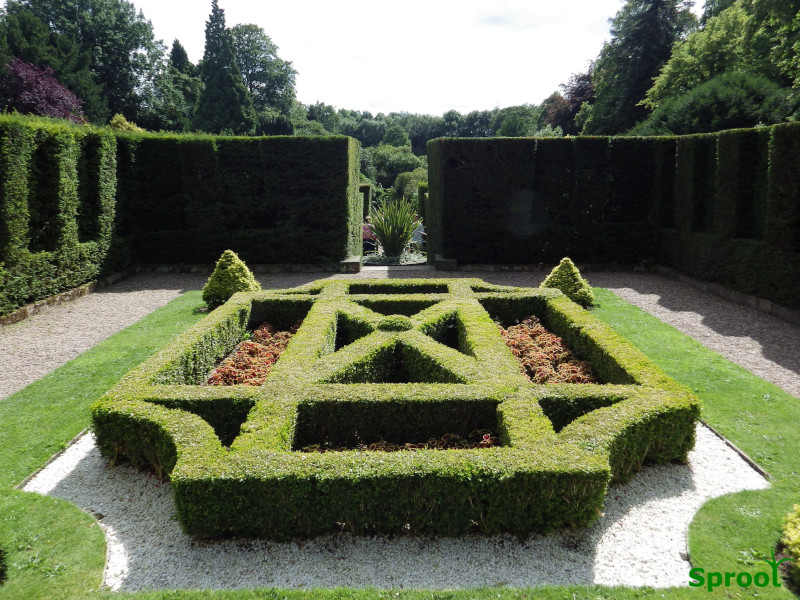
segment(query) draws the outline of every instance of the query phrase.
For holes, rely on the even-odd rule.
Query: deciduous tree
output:
[[[254,108],[260,112],[269,109],[288,115],[296,96],[295,83],[297,73],[291,62],[281,59],[277,54],[278,48],[262,28],[254,24],[238,24],[231,29],[231,33],[236,60],[246,85],[253,99]]]
[[[43,69],[25,62],[18,58],[12,58],[9,63],[6,72],[0,81],[0,102],[5,110],[15,110],[22,114],[29,114],[70,120],[76,123],[85,123],[86,120],[81,108],[82,103],[78,97],[55,79],[52,69],[48,67]]]
[[[20,9],[3,15],[0,25],[0,35],[7,45],[9,55],[20,59],[41,69],[48,68],[52,69],[54,77],[83,101],[83,110],[91,121],[105,124],[108,114],[108,103],[102,94],[102,86],[97,83],[94,75],[90,69],[91,61],[91,53],[82,49],[70,36],[52,31],[44,22],[29,11]],[[5,60],[1,63],[4,65],[9,61]]]
[[[23,10],[28,10],[46,24],[52,32],[68,36],[80,46],[81,50],[90,54],[90,69],[108,101],[110,114],[121,113],[135,120],[142,100],[138,92],[145,81],[153,78],[164,55],[164,46],[155,40],[152,25],[132,3],[124,0],[8,0],[7,9],[10,14]]]

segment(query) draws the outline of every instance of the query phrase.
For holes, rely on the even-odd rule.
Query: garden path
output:
[[[723,356],[800,398],[800,327],[776,317],[725,300],[684,283],[653,274],[621,272],[586,273],[592,286],[608,288],[619,296],[697,340]],[[140,273],[107,288],[58,306],[14,325],[0,326],[0,399],[12,394],[87,350],[114,333],[134,323],[187,290],[200,289],[206,281],[206,275],[196,274]],[[545,274],[540,272],[435,272],[423,269],[391,271],[385,268],[370,268],[356,275],[329,275],[322,273],[263,274],[256,276],[265,288],[289,288],[323,278],[370,278],[479,277],[490,283],[528,287],[538,286]]]

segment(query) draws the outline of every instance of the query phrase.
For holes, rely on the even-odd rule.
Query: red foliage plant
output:
[[[422,443],[414,443],[396,444],[385,441],[380,441],[369,444],[360,444],[354,448],[359,451],[382,451],[386,452],[423,450],[472,449],[488,448],[501,445],[500,439],[487,430],[475,430],[465,437],[455,434],[446,434],[439,438],[432,438]],[[318,452],[322,453],[330,451],[346,451],[351,449],[346,447],[336,448],[327,447],[319,444],[302,447],[301,452]]]
[[[81,124],[88,122],[82,110],[83,102],[72,92],[64,86],[54,77],[53,70],[49,67],[42,69],[14,57],[7,66],[7,72],[2,81],[2,94],[6,109],[15,110],[22,114],[32,114],[40,116],[66,119]]]
[[[498,323],[498,327],[505,342],[519,362],[526,377],[533,383],[596,383],[588,363],[577,359],[566,346],[562,339],[548,331],[535,316],[529,316],[520,323],[505,329]]]
[[[300,320],[287,331],[276,331],[275,327],[268,323],[262,323],[253,333],[250,340],[243,341],[211,374],[208,381],[209,385],[239,385],[258,386],[262,385],[291,338],[300,326]]]

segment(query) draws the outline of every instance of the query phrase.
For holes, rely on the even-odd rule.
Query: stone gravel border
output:
[[[765,489],[770,484],[711,431],[698,423],[696,448],[689,455],[689,465],[648,466],[626,484],[610,487],[602,518],[589,529],[560,531],[522,541],[512,536],[467,536],[459,538],[388,536],[360,537],[342,533],[286,543],[252,540],[196,541],[179,530],[170,485],[126,465],[110,467],[96,449],[92,434],[87,434],[29,482],[23,489],[68,500],[94,516],[103,528],[109,548],[103,584],[112,590],[200,589],[350,587],[450,589],[493,586],[527,587],[531,586],[583,584],[668,587],[689,585],[686,531],[700,505],[712,498],[744,490]]]

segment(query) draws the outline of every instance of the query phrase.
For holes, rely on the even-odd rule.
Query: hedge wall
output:
[[[469,264],[521,264],[554,263],[566,255],[582,263],[635,265],[644,261],[655,261],[683,273],[800,310],[800,146],[800,123],[763,128],[677,137],[435,139],[428,144],[430,190],[425,214],[431,263],[438,255]]]
[[[311,138],[287,137],[253,138],[131,134],[118,137],[120,236],[128,241],[132,251],[130,258],[135,263],[208,264],[214,262],[225,249],[233,249],[249,264],[284,263],[332,263],[361,253],[362,196],[358,188],[358,145],[354,139],[342,137]]]
[[[675,212],[672,216],[672,225],[660,228],[656,260],[685,274],[763,298],[794,309],[800,309],[800,171],[797,166],[800,155],[800,124],[786,124],[765,128],[727,131],[712,135],[685,136],[677,139]]]
[[[103,271],[111,239],[115,208],[115,138],[107,131],[68,125],[55,121],[6,116],[0,119],[0,314],[8,313],[23,304],[76,287],[94,278]]]
[[[114,134],[108,130],[75,126],[60,121],[16,116],[0,116],[0,316],[26,303],[39,300],[135,264],[213,264],[225,249],[234,249],[248,263],[330,264],[361,253],[362,196],[359,191],[359,143],[344,137],[314,138],[276,137],[246,138],[141,134]]]
[[[426,211],[428,230],[429,257],[432,263],[437,253],[464,263],[521,263],[558,262],[565,254],[577,261],[599,263],[638,263],[646,253],[654,232],[649,219],[651,186],[646,179],[654,169],[655,156],[641,140],[604,138],[544,139],[520,138],[494,139],[440,139],[429,142],[429,193]],[[620,160],[628,156],[635,158],[629,162]]]

